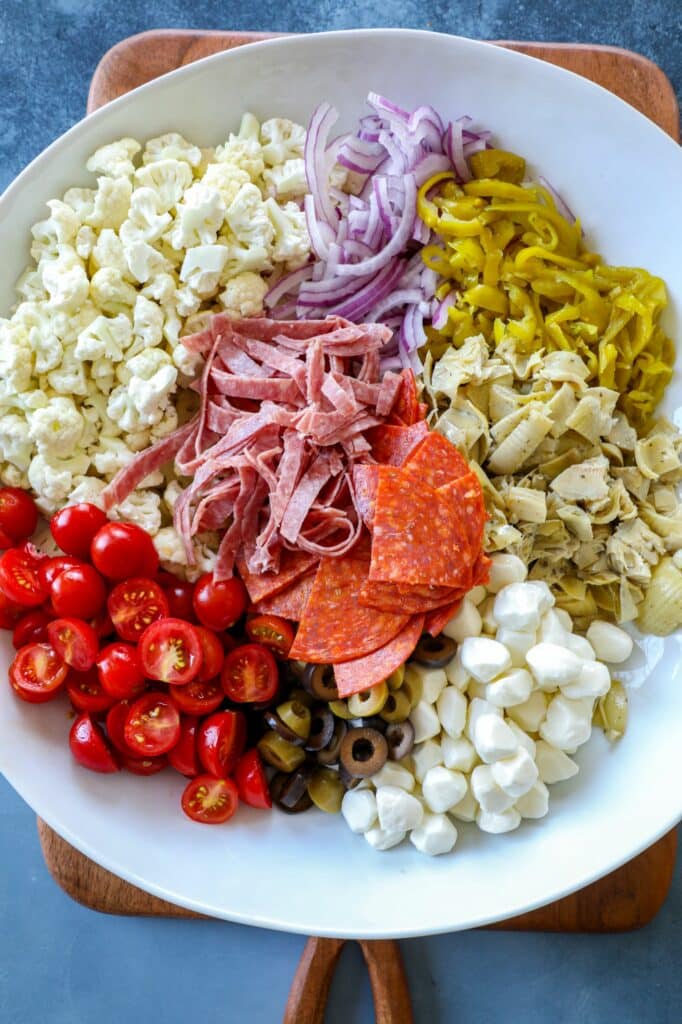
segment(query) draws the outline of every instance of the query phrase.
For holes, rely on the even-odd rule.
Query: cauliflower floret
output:
[[[266,248],[270,247],[273,241],[275,230],[260,191],[256,185],[249,183],[241,187],[235,198],[226,211],[226,220],[237,241],[250,246],[255,244]]]
[[[48,298],[42,279],[42,272],[37,268],[33,269],[27,268],[22,274],[15,284],[15,291],[23,301],[42,301]]]
[[[175,292],[178,286],[177,280],[170,273],[164,272],[155,276],[141,291],[144,296],[155,300],[163,306],[167,306],[173,304]]]
[[[47,381],[50,388],[58,394],[84,396],[88,395],[89,391],[88,383],[82,361],[75,354],[75,346],[69,346],[64,348],[61,360],[58,366],[47,375]]]
[[[151,440],[154,441],[166,436],[178,428],[178,414],[174,404],[170,403],[165,409],[162,417],[159,422],[153,425],[150,432]]]
[[[175,389],[178,372],[167,353],[157,348],[145,350],[127,362],[126,372],[130,375],[128,381],[112,391],[107,408],[108,415],[120,425],[124,431],[134,431],[157,424],[163,417],[169,397]]]
[[[10,320],[0,320],[0,380],[9,386],[10,393],[16,393],[25,391],[30,387],[33,368],[33,354],[28,335],[24,326]]]
[[[177,344],[182,326],[182,322],[177,312],[174,308],[167,307],[165,310],[165,316],[163,332],[164,338],[171,347]]]
[[[137,241],[122,247],[127,268],[134,279],[140,283],[145,283],[156,276],[171,269],[171,263],[165,256],[147,242]]]
[[[103,267],[93,275],[90,284],[90,292],[92,300],[103,313],[113,316],[129,311],[134,307],[137,297],[136,289],[124,280],[119,270],[112,267]]]
[[[226,207],[232,203],[243,185],[250,183],[250,178],[247,172],[233,164],[221,163],[211,163],[207,168],[201,181],[202,185],[218,191]]]
[[[92,227],[118,230],[126,219],[130,205],[132,192],[132,185],[129,179],[124,177],[119,178],[99,177],[98,182],[98,188],[95,194],[93,210],[86,219],[85,223]]]
[[[142,294],[137,294],[133,317],[133,334],[135,339],[142,342],[143,347],[152,347],[162,343],[163,336],[164,313],[159,305]]]
[[[184,489],[177,480],[171,480],[166,487],[163,494],[163,500],[168,510],[172,513],[177,500],[182,494]]]
[[[166,229],[171,220],[171,216],[166,212],[160,213],[157,207],[157,194],[152,188],[143,187],[135,189],[131,196],[128,218],[120,226],[119,235],[125,246],[138,241],[143,241],[151,243],[159,239]]]
[[[96,150],[86,162],[87,170],[93,172],[102,174],[112,178],[131,177],[135,170],[133,158],[142,148],[139,142],[132,138],[126,137],[103,146]]]
[[[92,455],[92,460],[97,472],[105,477],[112,477],[120,470],[129,464],[135,455],[119,437],[102,437],[95,451]]]
[[[281,164],[291,158],[303,156],[306,137],[306,128],[285,118],[273,118],[262,123],[260,135],[264,160],[271,167]]]
[[[184,318],[194,314],[199,310],[202,302],[201,296],[197,295],[190,285],[185,285],[176,291],[175,300],[175,304],[176,310],[179,316]]]
[[[89,267],[91,274],[102,268],[112,268],[117,270],[123,275],[127,274],[128,268],[123,245],[115,231],[110,228],[105,228],[99,234],[92,250]]]
[[[31,369],[37,374],[42,374],[59,365],[63,352],[62,345],[54,327],[54,318],[50,317],[47,303],[24,302],[18,306],[12,319],[12,332],[17,341],[22,337],[28,344],[31,354],[27,355],[27,360],[25,373],[27,377],[26,387],[31,375]],[[0,374],[0,390],[12,390],[8,380]],[[22,373],[17,366],[18,373],[16,391],[25,389],[17,384]],[[21,358],[24,356],[16,353],[14,358]]]
[[[173,362],[183,377],[187,381],[194,380],[198,375],[201,366],[203,361],[200,354],[189,349],[179,340],[173,349],[172,356]]]
[[[58,460],[50,460],[40,452],[32,458],[28,471],[28,481],[36,496],[36,503],[42,511],[49,514],[62,507],[73,489],[73,476],[84,476],[87,472],[89,461],[88,457],[82,453],[70,459]]]
[[[193,545],[196,561],[195,565],[187,568],[185,572],[186,577],[189,581],[194,582],[205,573],[212,573],[215,568],[217,560],[217,553],[218,539],[215,533],[195,536]]]
[[[60,246],[58,258],[48,262],[42,261],[40,265],[43,283],[49,295],[49,306],[54,309],[68,313],[76,312],[88,296],[89,282],[81,260],[75,250],[70,246]]]
[[[97,243],[98,237],[94,229],[84,224],[78,231],[74,243],[76,251],[80,258],[87,261],[92,254]]]
[[[308,187],[305,169],[304,159],[296,157],[287,160],[282,164],[264,170],[263,177],[269,194],[276,197],[287,197],[303,195],[308,191]]]
[[[84,429],[84,420],[71,398],[63,396],[51,397],[45,407],[34,412],[29,420],[29,436],[36,445],[39,453],[44,454],[49,460],[53,457],[64,458],[72,456],[81,441]]]
[[[210,244],[216,241],[218,231],[224,221],[226,206],[219,190],[202,182],[197,182],[188,189],[183,198],[183,202],[178,205],[176,219],[166,238],[176,251],[201,244]]]
[[[145,146],[142,159],[144,165],[158,161],[171,159],[185,161],[192,167],[198,166],[202,158],[201,150],[196,146],[186,140],[181,134],[172,132],[149,140]]]
[[[103,509],[103,502],[102,495],[105,485],[104,481],[92,476],[77,476],[73,478],[74,487],[69,495],[66,504],[71,505],[86,502],[94,505]]]
[[[291,202],[282,207],[277,204],[274,199],[268,198],[264,204],[275,232],[275,238],[272,253],[274,261],[285,262],[290,269],[296,269],[306,262],[310,253],[310,242],[304,212],[298,209],[295,203]]]
[[[54,258],[58,255],[60,245],[73,245],[81,223],[78,216],[71,206],[59,200],[51,200],[46,204],[50,210],[50,216],[44,220],[33,225],[31,232],[34,240],[31,246],[31,255],[38,263],[43,257]]]
[[[262,175],[264,168],[264,160],[259,139],[259,124],[256,118],[251,113],[244,113],[238,135],[231,133],[227,142],[215,150],[215,161],[230,163],[240,167],[248,174],[251,180],[258,178]]]
[[[182,539],[173,526],[168,526],[158,530],[153,539],[162,567],[172,572],[176,572],[187,565],[187,559]]]
[[[0,418],[0,460],[10,463],[23,473],[28,469],[33,451],[33,445],[29,433],[29,424],[25,417],[16,413],[5,413]]]
[[[157,195],[157,211],[166,212],[176,207],[186,190],[191,185],[193,178],[191,167],[186,162],[173,159],[164,159],[147,164],[137,170],[134,178],[136,187],[150,187]]]
[[[0,470],[0,480],[4,485],[19,488],[23,490],[28,490],[30,486],[26,473],[22,471],[12,464],[5,464]]]
[[[100,315],[87,327],[78,336],[74,351],[75,357],[79,360],[98,361],[104,359],[116,361],[122,360],[124,351],[130,346],[132,339],[132,329],[130,321],[125,314],[120,313],[113,317]]]
[[[159,531],[161,524],[160,496],[155,492],[147,490],[136,490],[112,510],[112,518],[133,523],[139,526],[153,537]]]
[[[228,315],[235,317],[245,317],[258,315],[263,312],[263,301],[269,287],[266,281],[258,274],[251,272],[244,272],[228,281],[225,289],[219,297]]]
[[[180,274],[180,279],[189,285],[200,297],[208,297],[215,293],[219,283],[220,277],[228,258],[228,248],[222,244],[198,246],[188,249],[183,262]]]
[[[69,206],[74,212],[80,224],[84,224],[94,211],[95,199],[96,193],[94,189],[73,187],[69,189],[64,193],[63,202]]]

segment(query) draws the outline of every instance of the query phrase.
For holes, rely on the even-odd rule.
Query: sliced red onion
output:
[[[417,191],[414,176],[410,174],[405,176],[405,203],[401,218],[400,223],[393,236],[381,251],[374,256],[355,264],[344,264],[339,266],[338,271],[341,276],[353,276],[376,272],[387,264],[392,257],[396,256],[401,252],[411,235],[416,215],[416,199]]]
[[[332,165],[326,152],[327,143],[331,129],[338,119],[338,112],[329,104],[323,101],[313,113],[306,137],[304,154],[307,182],[315,203],[315,213],[331,227],[338,222],[337,213],[328,192],[329,169]]]
[[[435,153],[430,153],[422,157],[413,170],[417,186],[420,187],[433,176],[439,173],[452,169],[452,162],[449,156],[445,154]]]
[[[384,97],[376,93],[370,92],[367,99],[368,104],[373,107],[380,117],[387,115],[391,118],[396,118],[407,123],[409,119],[409,113]]]
[[[546,178],[539,176],[538,181],[549,193],[552,197],[559,213],[568,221],[572,224],[576,223],[576,218],[569,206],[558,192]]]
[[[451,122],[448,126],[445,135],[445,148],[454,168],[459,181],[464,182],[471,180],[471,175],[465,158],[463,146],[462,127],[461,122]]]
[[[310,264],[307,265],[297,270],[292,271],[282,276],[277,283],[272,286],[266,294],[264,301],[266,306],[270,308],[274,307],[282,298],[292,292],[297,291],[300,285],[311,277],[314,267]]]
[[[312,249],[318,259],[327,259],[329,247],[335,236],[333,230],[330,225],[318,219],[315,206],[315,200],[312,194],[306,194],[304,198],[304,208],[308,233],[311,241]]]
[[[432,324],[435,329],[440,330],[445,326],[448,320],[448,311],[451,306],[454,305],[457,299],[457,293],[455,289],[452,289],[437,306],[432,316]]]
[[[392,292],[386,297],[378,303],[367,313],[365,318],[367,322],[377,322],[381,319],[383,323],[387,323],[385,313],[398,307],[410,304],[417,304],[421,302],[423,295],[421,291],[415,287],[411,289],[398,289]]]

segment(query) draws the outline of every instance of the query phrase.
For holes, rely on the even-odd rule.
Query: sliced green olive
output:
[[[626,691],[621,682],[617,680],[613,680],[610,688],[606,695],[600,698],[596,705],[593,718],[593,723],[603,729],[608,739],[613,740],[620,739],[626,731],[628,716],[628,700]]]
[[[376,730],[368,728],[349,729],[341,744],[340,753],[341,764],[352,777],[364,778],[372,776],[384,766],[388,757],[388,747],[385,737]]]
[[[262,737],[256,746],[265,761],[281,772],[291,773],[302,764],[306,756],[304,750],[287,741],[275,731],[271,730]]]
[[[402,690],[407,696],[410,702],[410,708],[414,709],[421,699],[423,694],[423,682],[420,676],[407,665]]]
[[[313,802],[319,809],[328,813],[340,813],[341,803],[345,790],[337,772],[329,768],[318,768],[308,783],[308,793]]]
[[[403,684],[405,676],[405,666],[402,665],[388,676],[386,682],[390,691],[398,690]]]
[[[442,668],[449,663],[456,652],[456,642],[443,634],[436,637],[426,635],[422,636],[412,656],[417,663],[429,668]]]
[[[311,712],[309,707],[297,701],[291,700],[277,706],[276,712],[283,723],[297,736],[303,741],[307,740],[310,733],[311,719]]]
[[[398,690],[389,694],[386,702],[381,712],[381,718],[390,723],[403,723],[408,717],[411,710],[411,703],[408,694],[403,690]]]
[[[349,721],[356,717],[350,712],[346,701],[340,700],[334,700],[329,703],[329,708],[336,717]]]
[[[366,690],[352,695],[348,700],[348,709],[354,717],[361,718],[366,718],[380,713],[386,702],[388,695],[388,688],[386,683],[382,682]]]

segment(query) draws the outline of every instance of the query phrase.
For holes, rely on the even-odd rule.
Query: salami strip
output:
[[[346,557],[340,558],[326,558],[321,561],[295,640],[290,652],[289,658],[317,663],[335,663],[368,654],[389,642],[409,622],[409,616],[392,614],[361,606],[358,601],[359,592],[367,576],[368,564],[366,560]]]
[[[344,698],[382,682],[394,671],[398,669],[411,655],[419,640],[423,629],[424,617],[420,615],[412,616],[404,627],[391,641],[375,651],[365,656],[344,662],[334,664],[334,674],[340,697]]]
[[[280,592],[265,598],[253,605],[253,613],[277,615],[297,623],[301,619],[312,590],[315,573],[309,572]]]
[[[471,578],[472,553],[464,527],[452,502],[443,497],[441,492],[423,483],[415,488],[412,476],[397,468],[381,465],[378,472],[379,477],[373,528],[372,554],[369,579],[402,584],[423,584],[453,587],[469,587]]]
[[[356,506],[366,527],[371,531],[375,505],[378,479],[378,467],[371,464],[360,464],[353,468],[352,476],[356,499]]]
[[[400,387],[392,411],[390,422],[410,426],[416,423],[424,418],[426,407],[419,404],[416,381],[414,373],[411,369],[405,368],[401,373]]]
[[[482,546],[485,524],[487,517],[482,489],[477,475],[472,471],[467,474],[440,487],[439,493],[445,501],[452,504],[457,511],[466,531],[470,546],[474,551],[478,551]]]
[[[377,463],[398,466],[403,464],[413,450],[428,433],[428,427],[424,420],[407,427],[389,424],[383,424],[368,431],[366,436],[372,446],[372,454]]]
[[[236,562],[238,571],[246,588],[252,602],[257,603],[284,590],[292,583],[311,570],[318,562],[318,557],[304,552],[296,552],[284,550],[281,557],[279,572],[275,573],[252,574],[248,572],[245,556],[239,554]]]
[[[360,603],[366,606],[397,613],[403,612],[413,614],[427,613],[447,603],[451,603],[461,592],[448,587],[438,587],[418,586],[410,587],[392,583],[386,583],[368,580],[361,589],[359,597]]]
[[[469,474],[470,470],[469,464],[452,443],[436,432],[428,434],[410,454],[405,463],[405,469],[421,482],[425,482],[436,489]]]

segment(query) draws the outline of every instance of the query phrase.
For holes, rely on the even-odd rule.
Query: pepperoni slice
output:
[[[431,587],[423,585],[411,586],[403,586],[399,584],[368,580],[361,589],[358,599],[362,605],[396,613],[417,614],[428,612],[454,600],[460,596],[460,591],[449,587]]]
[[[460,519],[466,531],[470,546],[474,551],[478,552],[482,546],[485,524],[487,517],[481,484],[476,474],[472,471],[459,478],[439,487],[439,494],[457,509]]]
[[[241,555],[237,559],[237,567],[252,602],[256,603],[285,590],[288,586],[315,567],[318,562],[318,556],[304,552],[284,550],[281,558],[280,571],[276,573],[250,574],[247,568],[245,560]]]
[[[315,573],[308,573],[278,593],[263,599],[255,604],[253,610],[259,614],[266,614],[277,615],[289,620],[297,622],[301,619],[311,593],[315,576]]]
[[[462,595],[460,591],[460,597],[453,602],[438,609],[433,610],[425,616],[424,625],[424,631],[434,637],[439,635],[450,620],[458,611],[462,601]]]
[[[398,466],[403,464],[413,450],[429,432],[426,422],[422,420],[410,426],[383,424],[373,428],[366,432],[366,436],[372,447],[372,455],[377,463]]]
[[[440,434],[433,432],[427,435],[410,454],[405,463],[405,469],[421,483],[425,483],[435,488],[441,487],[470,473],[470,468],[467,461],[453,444]]]
[[[289,653],[290,659],[329,664],[349,660],[369,653],[388,643],[409,621],[409,615],[393,614],[361,606],[358,601],[359,592],[367,577],[368,563],[365,559],[345,557],[325,558],[320,563],[295,641]]]
[[[421,405],[418,400],[416,380],[414,373],[411,369],[407,368],[401,372],[401,383],[399,392],[393,406],[389,422],[410,426],[424,418],[426,407]]]
[[[344,698],[381,682],[402,665],[411,655],[419,640],[423,629],[424,616],[418,615],[410,618],[404,627],[391,641],[368,655],[344,662],[334,664],[334,674],[339,696]]]

